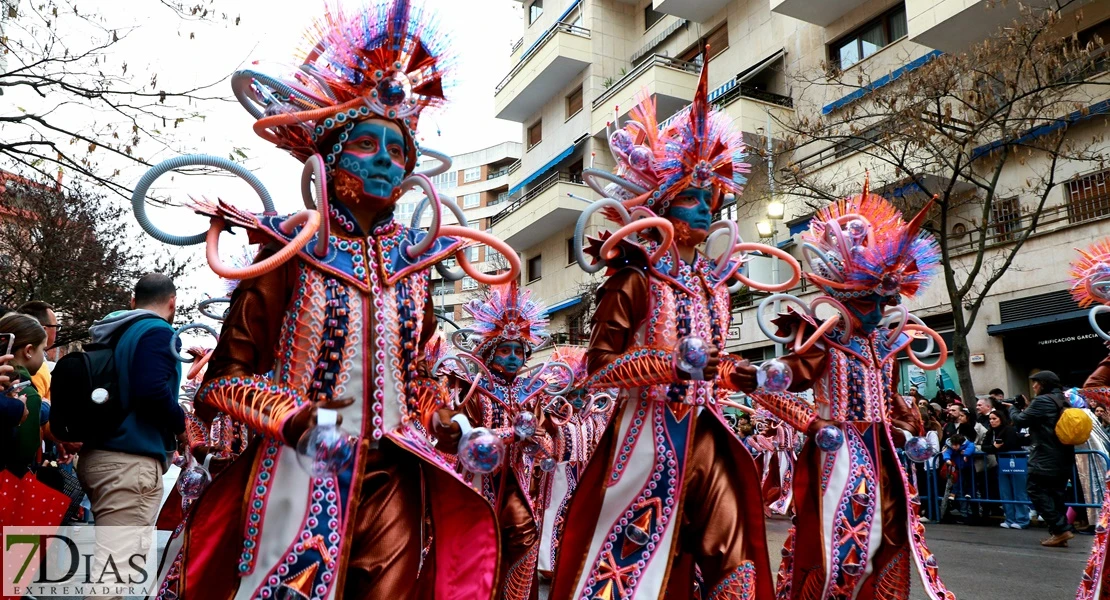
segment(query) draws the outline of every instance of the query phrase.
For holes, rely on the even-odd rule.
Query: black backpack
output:
[[[51,403],[50,426],[52,434],[61,441],[93,443],[107,439],[116,433],[129,412],[122,402],[114,354],[116,345],[130,327],[141,320],[158,317],[152,314],[137,317],[118,329],[105,342],[85,344],[83,351],[66,354],[58,361],[52,371],[50,394]]]

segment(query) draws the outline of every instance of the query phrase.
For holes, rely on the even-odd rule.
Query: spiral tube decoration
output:
[[[791,346],[792,350],[799,353],[807,351],[839,324],[846,323],[845,330],[841,337],[841,343],[847,343],[852,334],[852,327],[847,308],[837,300],[829,297],[818,297],[810,305],[797,297],[789,294],[779,293],[765,298],[759,305],[756,313],[757,325],[764,334],[774,342]],[[765,314],[765,307],[775,302],[784,302],[793,304],[801,309],[807,316],[816,321],[816,308],[823,304],[831,305],[839,313],[821,323],[815,332],[803,340],[804,327],[797,326],[786,336],[780,336],[766,320]]]
[[[301,182],[302,199],[307,209],[316,210],[323,216],[318,237],[312,253],[318,258],[325,258],[328,253],[328,245],[330,238],[330,205],[328,200],[325,162],[323,157],[318,153],[306,159],[302,173]],[[313,199],[312,191],[315,186],[315,200]]]
[[[545,392],[550,395],[561,396],[567,393],[573,388],[574,376],[574,370],[567,364],[560,361],[548,361],[527,370],[523,373],[519,373],[518,377],[526,374],[534,380],[538,378],[545,373],[557,371],[564,371],[567,383],[561,387],[555,387],[560,385],[560,381],[550,381],[541,391]]]
[[[590,404],[589,413],[591,414],[608,412],[612,407],[613,403],[616,401],[615,397],[607,393],[599,392],[590,397]],[[598,404],[599,401],[603,403]]]
[[[548,404],[542,407],[542,412],[549,417],[556,426],[561,426],[572,420],[574,415],[574,408],[568,400],[563,395],[557,395]]]
[[[195,358],[178,352],[177,348],[182,332],[193,330],[201,330],[206,332],[218,339],[219,334],[214,328],[206,324],[197,322],[192,322],[181,327],[175,330],[170,342],[170,349],[179,362],[186,363],[193,363]],[[206,362],[211,353],[209,352],[201,360]]]
[[[451,333],[449,339],[450,343],[457,348],[460,352],[471,353],[475,351],[477,347],[477,341],[479,338],[474,330],[470,328],[461,328]]]
[[[1107,342],[1110,342],[1110,333],[1107,333],[1097,322],[1097,316],[1103,313],[1110,312],[1110,306],[1102,304],[1097,304],[1092,308],[1088,314],[1089,323],[1093,331],[1102,339]]]
[[[924,363],[916,352],[912,351],[912,348],[908,348],[907,357],[916,365],[920,368],[926,371],[930,371],[940,369],[943,365],[947,358],[947,347],[942,337],[934,330],[921,324],[916,322],[912,323],[908,323],[904,325],[905,330],[923,333],[929,337],[931,342],[929,346],[930,351],[933,347],[934,342],[939,348],[939,354],[937,360],[932,363]],[[929,351],[924,351],[920,354],[927,354]],[[911,316],[911,321],[915,318]]]
[[[209,312],[209,307],[214,304],[230,303],[230,298],[226,297],[221,297],[217,298],[209,298],[202,301],[198,304],[198,311],[205,316],[216,321],[222,322],[225,318],[226,314],[226,310],[222,313],[217,314],[215,313]]]
[[[455,216],[461,226],[465,227],[469,227],[469,222],[464,213],[457,203],[448,198],[439,198],[441,204],[449,209]],[[454,269],[446,267],[441,261],[435,264],[436,271],[445,279],[449,281],[456,281],[462,279],[466,274],[460,269]],[[418,204],[413,214],[410,224],[410,228],[417,229],[425,211],[430,203],[427,197],[423,197]]]
[[[466,394],[458,403],[456,408],[460,407],[470,400],[479,389],[479,384],[483,377],[492,380],[492,375],[486,366],[480,359],[469,352],[462,351],[455,355],[448,355],[443,357],[436,362],[432,369],[433,374],[438,373],[441,367],[448,362],[454,362],[467,373],[471,372],[467,364],[475,365],[479,374],[471,380],[469,389]]]
[[[172,235],[161,230],[151,223],[146,213],[146,196],[153,182],[166,173],[190,166],[208,166],[228,171],[246,181],[258,195],[263,204],[265,213],[272,214],[276,213],[271,195],[259,179],[243,166],[228,159],[214,156],[194,154],[175,157],[162,162],[149,169],[138,182],[132,196],[132,206],[136,219],[144,231],[159,241],[170,245],[183,246],[199,244],[206,240],[206,232],[185,236]]]
[[[225,227],[224,219],[213,217],[207,236],[206,255],[210,268],[218,275],[226,279],[241,280],[254,278],[274,270],[292,258],[309,243],[318,230],[322,219],[318,211],[305,210],[282,222],[278,227],[288,235],[295,226],[303,225],[302,230],[287,244],[271,256],[263,260],[243,268],[236,268],[225,265],[219,257],[218,246],[220,233]]]

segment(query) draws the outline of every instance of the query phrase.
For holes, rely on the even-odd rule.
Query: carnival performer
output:
[[[796,518],[783,548],[777,587],[778,599],[909,598],[913,565],[920,575],[929,599],[954,599],[939,577],[936,560],[925,544],[924,527],[919,520],[917,492],[898,459],[896,449],[904,446],[912,459],[926,460],[928,452],[917,411],[897,393],[897,354],[906,350],[911,361],[926,370],[939,368],[946,354],[943,340],[900,305],[902,297],[911,298],[928,282],[940,259],[935,241],[920,228],[928,207],[908,223],[886,199],[869,192],[866,182],[862,194],[833,203],[817,213],[802,245],[809,267],[806,278],[824,293],[807,304],[790,295],[771,296],[762,303],[758,314],[761,330],[777,342],[787,344],[793,353],[767,367],[768,379],[778,378],[778,385],[749,391],[753,400],[787,424],[809,435],[795,466],[793,498]],[[763,320],[763,308],[777,300],[798,305],[776,319],[776,332]],[[939,345],[939,361],[927,366],[909,346],[916,337],[930,340],[923,356]],[[812,387],[816,408],[783,388],[799,391]],[[818,319],[814,310],[823,304],[839,311],[826,320]],[[737,368],[754,375],[753,368],[740,364]]]
[[[615,405],[616,390],[592,391],[585,386],[588,378],[585,347],[559,346],[554,351],[550,359],[570,366],[573,373],[572,388],[565,396],[573,408],[573,416],[563,422],[554,423],[557,428],[555,439],[557,463],[543,500],[545,506],[538,567],[540,573],[550,578],[552,574],[566,523],[566,513],[580,477],[604,431]]]
[[[793,428],[765,410],[758,410],[755,418],[763,427],[761,435],[767,439],[769,448],[764,455],[762,489],[764,503],[767,514],[788,515],[792,509],[793,488],[792,483],[798,435]]]
[[[1110,336],[1097,322],[1097,315],[1110,311],[1110,240],[1101,240],[1085,250],[1079,250],[1080,257],[1071,263],[1070,273],[1072,280],[1071,295],[1080,307],[1092,306],[1089,316],[1090,325],[1095,333],[1110,347]],[[1095,522],[1095,538],[1076,596],[1077,600],[1110,600],[1110,571],[1105,567],[1110,541],[1110,486],[1103,485],[1102,506]],[[1087,379],[1082,390],[1069,390],[1064,394],[1072,407],[1087,408],[1088,403],[1098,403],[1105,406],[1110,405],[1110,356],[1106,356]],[[1094,425],[1089,443],[1094,448],[1101,446],[1103,454],[1108,443],[1100,427]],[[1087,477],[1087,483],[1099,482],[1099,477]],[[1087,469],[1077,469],[1077,473],[1082,477]],[[1095,486],[1085,485],[1084,490],[1091,490]],[[1090,414],[1094,423],[1098,423],[1097,418]]]
[[[773,254],[793,264],[794,277],[774,289],[787,289],[797,281],[797,262],[779,249],[740,241],[734,221],[711,222],[713,213],[742,189],[747,171],[741,137],[724,114],[709,107],[707,76],[704,66],[692,105],[659,132],[653,100],[643,99],[624,128],[609,130],[610,147],[618,165],[616,174],[590,170],[583,175],[594,191],[605,196],[582,212],[575,241],[580,267],[592,273],[608,265],[608,278],[599,290],[587,358],[590,388],[621,388],[616,410],[572,499],[550,596],[555,600],[687,598],[695,591],[695,573],[699,567],[705,584],[699,593],[706,598],[769,598],[772,593],[758,476],[751,457],[725,425],[718,400],[737,388],[729,370],[717,367],[730,322],[729,291],[731,279],[765,290],[742,274],[747,250]],[[602,208],[620,229],[590,240],[593,263],[584,258],[582,233],[591,215]],[[697,248],[726,239],[729,247],[713,259]],[[613,182],[603,189],[599,180]]]
[[[331,7],[310,30],[306,53],[297,68],[280,78],[249,70],[236,73],[231,80],[238,99],[256,119],[255,132],[305,163],[301,193],[308,209],[294,216],[278,216],[263,185],[237,165],[212,157],[183,157],[157,165],[138,184],[133,202],[141,225],[159,240],[181,244],[206,241],[208,262],[218,275],[239,281],[195,405],[200,417],[209,421],[219,412],[248,425],[257,438],[234,464],[216,478],[190,510],[184,530],[168,544],[160,580],[160,597],[447,598],[491,598],[497,566],[498,538],[493,508],[434,453],[431,442],[444,392],[423,359],[422,350],[434,331],[429,269],[453,255],[465,273],[489,285],[516,279],[520,267],[516,254],[490,235],[464,227],[440,225],[440,207],[458,208],[437,196],[427,177],[450,169],[449,159],[424,147],[423,154],[441,160],[436,167],[417,173],[417,125],[423,109],[442,105],[452,65],[446,43],[429,14],[405,0],[351,8]],[[192,164],[218,165],[248,180],[262,198],[267,212],[256,216],[221,202],[197,202],[194,209],[212,219],[207,236],[176,237],[155,229],[146,218],[142,203],[151,182],[163,173]],[[250,242],[264,245],[254,266],[230,269],[219,261],[219,232],[232,227],[246,228]],[[434,211],[430,232],[408,227],[393,220],[394,205],[404,190],[421,188]],[[504,253],[510,269],[495,277],[470,267],[463,249],[479,241]],[[463,276],[440,265],[441,273]]]
[[[445,363],[466,364],[458,358],[466,358],[479,374],[471,378],[467,369],[458,383],[460,401],[458,411],[443,420],[465,416],[469,425],[485,428],[501,439],[506,449],[503,462],[490,472],[473,472],[463,456],[458,462],[463,476],[496,508],[501,532],[501,560],[497,597],[507,600],[526,600],[538,598],[537,562],[544,505],[542,500],[555,467],[556,448],[553,423],[544,415],[569,410],[565,400],[553,393],[569,391],[569,384],[551,381],[559,373],[564,381],[569,377],[569,366],[550,361],[530,369],[525,366],[532,353],[549,341],[543,304],[532,299],[530,290],[522,289],[514,283],[489,289],[483,298],[471,301],[463,307],[473,318],[472,328],[454,333],[452,337],[457,347],[456,359]],[[459,381],[462,369],[440,370],[445,366],[442,360],[435,371]],[[456,434],[462,433],[458,423],[452,423]]]

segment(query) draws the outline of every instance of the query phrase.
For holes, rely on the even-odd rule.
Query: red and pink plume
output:
[[[1071,295],[1081,308],[1096,304],[1110,304],[1110,238],[1097,242],[1085,250],[1077,250],[1080,256],[1070,264],[1069,274],[1072,280]]]
[[[929,282],[940,263],[940,249],[933,237],[920,229],[931,203],[927,205],[909,222],[904,221],[901,213],[886,199],[870,192],[865,182],[864,193],[834,202],[816,214],[808,232],[803,235],[805,257],[810,268],[805,277],[835,297],[842,298],[859,297],[874,293],[884,296],[898,296],[913,297]]]
[[[490,287],[485,298],[472,300],[463,307],[474,318],[474,323],[471,327],[482,340],[476,347],[476,354],[483,356],[503,341],[519,341],[530,351],[542,345],[549,338],[546,329],[548,321],[543,304],[532,298],[532,290],[520,288],[517,283]]]

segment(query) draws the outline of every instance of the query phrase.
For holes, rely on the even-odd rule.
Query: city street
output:
[[[1013,599],[1068,600],[1074,597],[1094,536],[1078,535],[1067,548],[1042,548],[1038,542],[1048,534],[1044,528],[1011,531],[995,526],[974,527],[962,525],[943,525],[931,524],[926,526],[929,547],[936,552],[944,582],[959,600],[1008,600]],[[779,551],[789,529],[789,522],[782,518],[769,520],[767,524],[769,547],[773,572],[777,570]],[[910,598],[914,600],[927,600],[916,575]],[[546,599],[546,586],[540,596]]]

